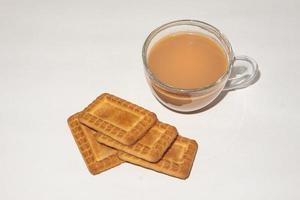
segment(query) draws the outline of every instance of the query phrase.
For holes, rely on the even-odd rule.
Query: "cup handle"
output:
[[[226,90],[224,91],[239,89],[247,87],[252,84],[255,78],[258,73],[258,65],[255,60],[247,56],[241,55],[242,56],[237,56],[235,57],[233,62],[233,66],[230,73],[230,76],[223,90]]]

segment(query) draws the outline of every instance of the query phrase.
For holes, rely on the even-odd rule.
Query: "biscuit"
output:
[[[157,162],[163,155],[175,139],[177,135],[177,131],[175,127],[161,122],[157,122],[153,127],[149,129],[147,133],[139,140],[134,144],[130,146],[124,145],[104,134],[97,134],[96,139],[97,141],[106,145],[135,156],[150,162]]]
[[[107,93],[104,93],[91,103],[82,113],[79,117],[80,122],[91,128],[112,138],[125,145],[132,145],[146,133],[155,123],[157,119],[155,114],[145,109],[138,106],[127,101]]]
[[[119,151],[118,154],[119,158],[125,161],[144,167],[150,169],[173,176],[178,178],[185,179],[189,176],[192,166],[197,150],[197,145],[196,141],[180,136],[179,135],[170,148],[158,163],[151,163],[124,152]]]
[[[120,160],[117,155],[117,151],[111,148],[97,142],[94,135],[95,131],[94,131],[87,127],[81,124],[78,119],[79,113],[77,113],[68,118],[68,123],[71,130],[73,136],[81,153],[84,160],[90,172],[90,173],[94,175],[107,170],[116,166],[117,166],[125,161]]]

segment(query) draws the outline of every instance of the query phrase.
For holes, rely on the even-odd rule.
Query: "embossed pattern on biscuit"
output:
[[[177,131],[175,127],[161,122],[157,122],[153,127],[149,129],[147,133],[136,143],[130,146],[125,145],[104,134],[97,134],[96,139],[97,141],[106,145],[125,152],[150,162],[156,162],[160,159],[175,139],[177,135]]]
[[[189,176],[196,154],[198,145],[197,145],[196,141],[180,136],[179,135],[170,148],[162,158],[159,162],[155,163],[148,162],[144,160],[124,152],[119,151],[118,155],[122,160],[150,169],[172,176],[183,179],[185,179]]]
[[[68,123],[76,143],[89,170],[93,175],[100,173],[116,166],[117,166],[124,162],[117,157],[117,151],[111,148],[97,142],[94,135],[95,131],[91,130],[90,128],[86,127],[80,123],[78,119],[79,113],[77,113],[68,118]]]
[[[117,97],[107,93],[101,95],[94,101],[84,110],[79,118],[80,122],[99,132],[109,136],[112,138],[125,145],[132,145],[146,133],[155,123],[157,119],[155,114],[143,108]]]

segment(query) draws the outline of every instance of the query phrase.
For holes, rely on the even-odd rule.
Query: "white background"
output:
[[[299,147],[300,133],[300,94],[299,90],[300,40],[300,1],[296,0],[256,0],[240,1],[236,0],[152,1],[100,1],[78,1],[64,0],[42,1],[0,0],[0,199],[6,200],[15,199],[128,199],[132,200],[153,199],[253,200],[258,199],[265,200],[300,199],[300,151]],[[150,31],[162,24],[170,21],[185,18],[203,20],[217,27],[225,33],[231,42],[236,54],[245,54],[257,59],[261,73],[260,79],[250,87],[228,93],[222,101],[205,112],[188,115],[174,113],[158,103],[152,95],[145,81],[141,57],[141,50],[144,40]],[[128,164],[124,164],[97,176],[90,175],[83,161],[66,123],[67,118],[72,114],[82,109],[102,92],[109,92],[138,104],[157,113],[160,120],[176,125],[181,134],[197,140],[200,145],[190,178],[184,181]]]

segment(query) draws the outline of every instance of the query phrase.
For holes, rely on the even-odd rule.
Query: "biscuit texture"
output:
[[[95,136],[95,131],[81,124],[80,123],[78,118],[81,113],[77,113],[68,118],[68,124],[71,130],[73,136],[79,149],[86,164],[91,174],[95,175],[119,165],[125,161],[120,160],[117,155],[117,151],[109,147],[104,145],[97,142]]]
[[[91,103],[82,113],[79,117],[80,122],[93,129],[112,138],[117,141],[125,145],[131,145],[135,143],[146,134],[147,131],[156,123],[157,119],[155,114],[143,108],[113,95],[106,93],[104,93]]]
[[[189,175],[195,158],[198,146],[196,141],[180,136],[178,136],[175,141],[162,158],[161,160],[156,163],[151,163],[127,153],[119,151],[118,155],[120,159],[134,164],[166,174],[172,176],[182,179],[186,179]]]
[[[175,139],[177,136],[177,132],[176,128],[168,124],[160,122],[157,122],[153,127],[149,129],[147,133],[139,140],[135,144],[128,146],[123,144],[104,134],[97,134],[96,139],[97,141],[106,145],[127,153],[150,162],[156,162],[161,159],[163,155]]]

